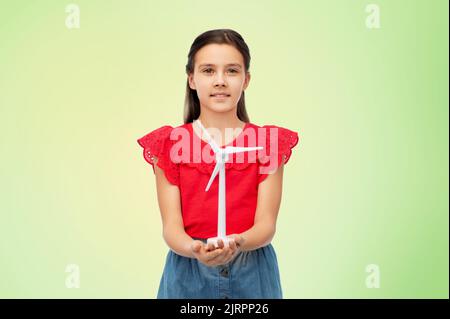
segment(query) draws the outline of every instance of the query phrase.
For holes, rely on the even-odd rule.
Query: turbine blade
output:
[[[260,150],[264,148],[262,147],[241,147],[227,146],[224,150],[224,152],[228,154],[235,153],[245,152],[247,151]]]
[[[217,175],[220,169],[221,163],[219,162],[217,162],[215,167],[214,168],[214,169],[211,176],[206,188],[205,191],[208,191],[214,179]]]
[[[217,145],[213,139],[210,139],[209,142],[209,144],[213,150],[215,154],[219,153],[221,150],[218,145]]]

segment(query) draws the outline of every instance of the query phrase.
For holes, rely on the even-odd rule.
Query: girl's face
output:
[[[243,57],[239,51],[233,46],[226,44],[208,44],[200,49],[196,54],[194,58],[194,73],[189,74],[188,78],[190,88],[196,90],[202,108],[207,108],[215,112],[227,112],[235,109],[243,91],[247,88],[250,78],[250,73],[245,71]]]

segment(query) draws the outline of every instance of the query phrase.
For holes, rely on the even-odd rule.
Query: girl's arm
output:
[[[264,181],[260,183],[258,189],[257,208],[256,208],[254,225],[246,231],[240,234],[243,238],[242,244],[240,245],[240,249],[244,251],[254,250],[267,245],[271,242],[276,230],[276,222],[281,201],[282,191],[283,170],[284,164],[283,162],[274,173],[268,175]]]
[[[171,184],[166,178],[162,169],[156,165],[156,159],[154,164],[157,190],[158,201],[163,225],[163,237],[168,246],[176,253],[184,257],[195,258],[192,251],[191,247],[193,240],[185,231],[182,217],[179,188],[175,185]]]

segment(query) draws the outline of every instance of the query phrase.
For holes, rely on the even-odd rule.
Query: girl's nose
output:
[[[224,75],[220,72],[217,72],[215,77],[214,80],[214,85],[224,85],[226,84],[226,80]]]

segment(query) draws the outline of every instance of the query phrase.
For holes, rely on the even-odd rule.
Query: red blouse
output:
[[[154,159],[157,158],[157,164],[164,172],[167,179],[170,183],[179,187],[183,221],[186,233],[192,237],[203,238],[217,237],[218,205],[218,176],[214,179],[209,190],[205,191],[215,165],[214,153],[209,144],[198,136],[193,129],[192,122],[174,128],[170,126],[163,126],[138,139],[139,145],[143,147],[143,154],[146,161],[151,164],[154,172]],[[243,130],[231,143],[221,146],[242,146],[246,147],[261,146],[265,149],[235,154],[230,154],[225,166],[226,194],[226,234],[241,233],[253,226],[257,203],[258,185],[283,162],[287,163],[291,155],[292,149],[299,142],[298,133],[291,130],[273,125],[260,126],[250,123],[246,123]]]

